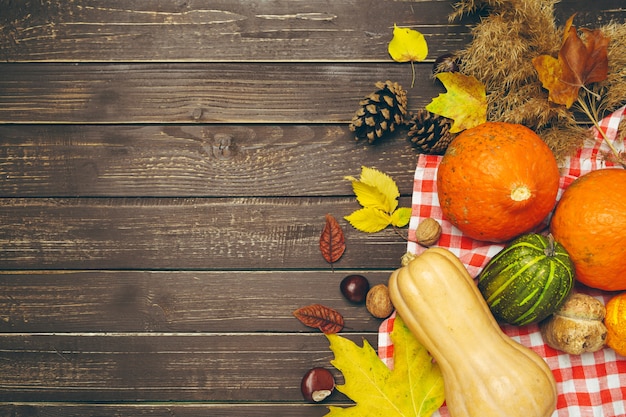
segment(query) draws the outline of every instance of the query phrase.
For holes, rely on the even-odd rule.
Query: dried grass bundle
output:
[[[589,123],[584,117],[577,120],[573,110],[549,102],[547,93],[542,87],[532,62],[533,57],[545,54],[556,56],[561,46],[563,29],[555,24],[554,9],[558,0],[462,0],[455,5],[455,11],[449,16],[452,21],[464,15],[482,11],[488,13],[472,30],[473,41],[457,54],[461,62],[460,69],[463,73],[474,76],[485,84],[488,94],[488,119],[523,124],[535,130],[551,148],[558,159],[568,156],[590,136],[587,126],[581,126],[580,122]],[[608,50],[609,66],[609,75],[606,80],[594,86],[594,90],[602,95],[602,102],[595,103],[600,111],[599,117],[618,108],[626,102],[626,24],[610,23],[601,28],[611,39]]]
[[[604,91],[604,107],[607,112],[611,112],[622,106],[626,101],[626,24],[619,24],[612,22],[600,28],[611,40],[608,47],[608,57],[609,67],[607,79],[600,84]]]

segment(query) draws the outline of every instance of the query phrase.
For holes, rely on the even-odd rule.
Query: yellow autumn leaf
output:
[[[468,76],[458,72],[443,72],[435,75],[442,83],[447,91],[435,98],[425,107],[428,111],[453,120],[453,124],[450,130],[451,133],[456,133],[483,123],[487,121],[487,102],[485,85],[472,76]]]
[[[348,339],[336,334],[326,335],[335,358],[330,362],[344,376],[344,384],[337,385],[337,390],[350,398],[355,404],[347,407],[329,406],[329,412],[324,417],[429,417],[443,404],[445,397],[443,377],[439,366],[411,332],[398,314],[395,319],[391,336],[394,348],[394,367],[391,371],[378,357],[371,345],[364,339],[362,347]]]
[[[351,181],[353,190],[362,208],[344,217],[355,229],[368,233],[373,233],[384,229],[391,224],[395,227],[403,227],[408,224],[411,214],[411,208],[398,208],[400,194],[398,186],[390,176],[374,168],[362,166],[360,179],[347,175],[345,179]]]
[[[386,228],[391,222],[391,216],[382,210],[371,207],[364,207],[355,211],[349,215],[344,217],[355,229],[367,233],[373,233],[378,232]]]
[[[382,192],[375,186],[367,184],[352,177],[345,177],[352,182],[353,191],[356,196],[357,200],[361,206],[374,208],[388,212],[390,211],[390,202]]]
[[[418,31],[404,27],[399,27],[394,23],[393,37],[388,46],[388,51],[393,60],[397,62],[418,62],[424,60],[428,53],[428,47],[424,35]]]
[[[400,195],[399,190],[394,180],[388,175],[376,169],[362,166],[360,180],[349,175],[344,178],[352,182],[353,190],[360,204],[364,207],[370,207],[380,209],[388,213],[393,212],[397,207],[398,203],[397,199]]]
[[[394,211],[391,216],[391,224],[396,227],[402,227],[406,226],[409,222],[412,214],[412,209],[408,207],[401,207]]]
[[[412,71],[412,80],[411,87],[413,87],[415,79],[415,75],[414,62],[424,61],[428,54],[428,46],[424,35],[418,31],[404,27],[399,27],[394,23],[393,37],[388,46],[388,52],[392,59],[397,62],[410,62]]]
[[[397,207],[398,204],[397,199],[400,195],[398,187],[394,180],[388,175],[374,168],[362,166],[361,169],[360,181],[377,189],[383,194],[386,200],[385,210],[389,213],[393,212]]]

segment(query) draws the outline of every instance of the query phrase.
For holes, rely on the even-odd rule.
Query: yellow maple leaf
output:
[[[435,75],[442,83],[447,91],[435,98],[425,107],[428,111],[453,120],[453,123],[450,129],[450,133],[457,133],[461,131],[478,125],[486,122],[487,118],[487,102],[485,85],[472,76],[468,76],[458,72],[443,72]]]
[[[336,334],[326,335],[335,357],[330,363],[343,374],[345,383],[337,386],[337,390],[349,397],[356,403],[350,407],[329,406],[329,413],[324,417],[404,417],[408,416],[419,417],[431,416],[444,402],[444,381],[438,364],[433,362],[429,354],[405,325],[400,316],[396,316],[391,335],[394,348],[394,369],[390,370],[378,357],[376,352],[365,339],[362,348],[350,340]]]
[[[428,46],[424,35],[418,31],[404,27],[399,27],[394,23],[393,37],[388,46],[388,52],[392,59],[397,62],[410,62],[412,71],[412,80],[411,87],[413,87],[415,79],[415,75],[414,62],[424,61],[428,54]]]

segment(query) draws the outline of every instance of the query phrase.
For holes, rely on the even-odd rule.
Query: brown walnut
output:
[[[394,308],[389,295],[388,287],[384,284],[378,284],[371,288],[367,294],[366,299],[366,308],[374,317],[383,319],[389,317],[392,313]]]
[[[428,247],[436,244],[439,239],[441,235],[442,230],[441,226],[435,219],[431,218],[426,218],[419,223],[416,232],[416,239],[419,244],[423,246]]]

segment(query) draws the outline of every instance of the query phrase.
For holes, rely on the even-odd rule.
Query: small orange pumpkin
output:
[[[487,122],[460,133],[449,146],[438,168],[437,181],[439,202],[445,218],[469,237],[482,241],[504,242],[524,233],[533,231],[548,215],[554,207],[558,190],[560,174],[554,154],[536,133],[523,125],[500,122]]]
[[[564,192],[556,208],[550,224],[553,236],[568,252],[576,270],[576,279],[587,286],[608,291],[626,290],[626,169],[610,168],[590,172],[576,179]]]
[[[623,356],[626,356],[626,292],[625,292],[611,298],[606,306],[606,315],[604,321],[607,332],[606,344],[617,353]]]

